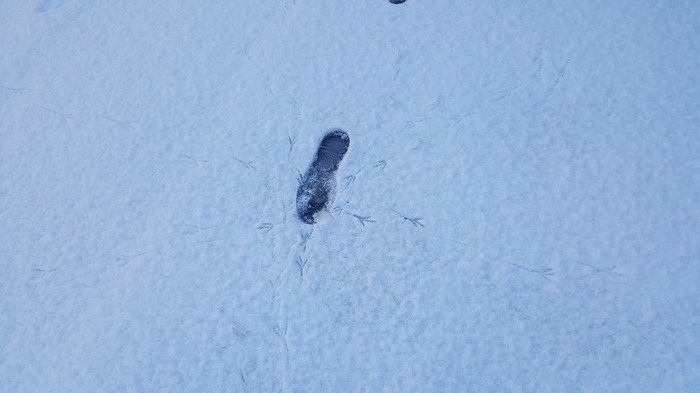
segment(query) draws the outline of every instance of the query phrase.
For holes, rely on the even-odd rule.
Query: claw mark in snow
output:
[[[299,246],[301,249],[303,253],[304,251],[305,253],[308,242],[310,239],[313,233],[313,227],[312,230],[308,231],[302,231],[300,236],[301,238]]]
[[[255,162],[251,161],[244,161],[230,154],[229,155],[230,157],[242,164],[247,168],[250,169],[256,170],[255,166],[252,164],[255,164]]]
[[[196,166],[200,166],[200,162],[201,163],[203,164],[208,162],[208,161],[202,158],[197,158],[189,155],[181,154],[179,156],[193,161],[194,162]]]
[[[24,89],[18,89],[3,85],[0,85],[0,102],[2,102],[18,94],[19,94],[23,93]]]
[[[231,325],[231,329],[233,334],[242,339],[247,337],[248,333],[248,329],[243,325],[239,323],[232,323]]]
[[[371,216],[362,216],[345,211],[345,213],[356,218],[360,222],[362,226],[365,226],[365,223],[375,223],[376,221],[371,219]]]
[[[571,60],[567,59],[565,64],[564,65],[559,71],[555,80],[553,84],[550,88],[545,95],[547,97],[551,96],[554,92],[561,80],[565,75],[567,71],[569,62]]]
[[[356,180],[356,176],[354,175],[349,175],[344,178],[344,189],[345,189],[349,186]]]
[[[301,257],[297,257],[295,260],[295,262],[299,268],[302,281],[303,281],[304,275],[304,268],[308,261],[308,259],[302,259]]]
[[[287,373],[288,375],[290,364],[289,366],[290,360],[289,349],[287,337],[287,325],[286,322],[283,329],[277,324],[273,327],[273,331],[282,341],[285,358],[285,363],[283,371],[282,385],[283,385],[280,391],[286,390],[287,380]]]
[[[144,252],[132,255],[121,254],[114,260],[119,263],[118,264],[119,266],[123,266],[127,264],[133,259],[137,258],[144,255],[150,254],[152,252],[148,251],[150,252]]]
[[[297,141],[298,135],[297,135],[293,137],[292,136],[288,134],[289,150],[290,153],[293,150],[294,146]]]
[[[263,233],[267,233],[271,231],[272,230],[274,226],[272,223],[266,223],[263,223],[259,226],[256,228],[259,230]]]
[[[252,45],[259,39],[262,34],[258,34],[258,35],[244,45],[243,52],[245,54],[249,61],[253,61],[252,60],[250,53]]]
[[[57,271],[57,268],[49,269],[49,270],[34,268],[36,269],[32,269],[32,275],[31,280],[34,280],[42,277],[46,275],[47,274]]]
[[[391,210],[400,216],[405,220],[411,222],[414,226],[419,227],[424,227],[424,224],[419,221],[423,219],[424,218],[420,217],[412,218],[405,215],[393,209]]]
[[[551,282],[551,279],[547,278],[550,276],[554,276],[555,274],[552,270],[551,268],[537,269],[530,269],[519,265],[514,263],[510,263],[514,266],[522,270],[540,275],[543,278]]]
[[[372,166],[375,168],[380,168],[380,170],[381,170],[385,169],[387,165],[387,161],[385,160],[381,160],[379,161]]]
[[[441,104],[441,98],[440,96],[436,96],[433,100],[426,105],[423,111],[424,114],[432,111]]]
[[[14,88],[4,85],[0,85],[0,89],[2,89],[12,91],[16,93],[21,93],[25,90],[24,89]]]
[[[516,86],[511,88],[502,90],[497,92],[494,96],[491,101],[493,102],[497,102],[502,100],[508,97],[516,90],[521,86]]]
[[[75,118],[70,114],[60,112],[52,110],[48,108],[44,107],[42,107],[43,109],[60,117],[63,121],[63,122],[67,124],[68,122],[68,120],[71,120]]]
[[[615,272],[616,267],[614,264],[612,267],[608,268],[599,268],[592,265],[577,261],[573,261],[573,262],[583,266],[585,266],[593,270],[598,273],[603,273],[608,275],[614,278],[623,278],[623,275]]]
[[[401,71],[401,68],[409,52],[407,51],[400,51],[396,58],[395,63],[396,70],[392,80],[395,81],[397,80],[399,75]]]
[[[127,129],[134,130],[133,122],[119,120],[115,119],[106,116],[102,116],[107,120],[116,123]]]
[[[530,78],[539,81],[541,81],[541,74],[543,65],[542,58],[542,49],[540,48],[537,52],[537,53],[533,61],[537,63],[537,69]]]
[[[188,224],[184,224],[183,226],[182,224],[183,229],[180,233],[183,235],[190,235],[197,234],[202,231],[211,230],[211,229],[220,228],[217,226],[208,226],[204,227],[195,225]]]

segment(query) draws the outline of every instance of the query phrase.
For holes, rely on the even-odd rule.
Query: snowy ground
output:
[[[700,390],[700,91],[699,80],[700,5],[694,1],[409,1],[396,6],[385,0],[144,1],[3,0],[0,9],[0,392],[688,392]],[[324,132],[338,126],[351,135],[350,149],[338,173],[339,187],[331,222],[313,227],[300,222],[294,209],[298,175],[306,170]]]

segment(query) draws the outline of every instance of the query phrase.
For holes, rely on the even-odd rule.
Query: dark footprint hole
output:
[[[328,132],[322,140],[311,165],[302,178],[297,193],[297,211],[300,219],[307,224],[316,224],[315,215],[323,210],[327,210],[334,198],[336,189],[336,172],[338,167],[349,147],[349,138],[346,132],[339,129],[335,129]]]
[[[400,4],[405,3],[406,0],[389,0],[390,3],[395,4]]]

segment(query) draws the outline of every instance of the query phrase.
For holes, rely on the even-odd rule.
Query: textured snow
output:
[[[385,0],[143,1],[3,0],[0,9],[0,392],[690,392],[700,390],[700,100],[698,51],[700,7],[695,1],[410,1],[395,5]],[[330,222],[309,227],[295,216],[297,177],[307,169],[324,133],[336,127],[347,131],[353,143],[338,172],[337,192]]]

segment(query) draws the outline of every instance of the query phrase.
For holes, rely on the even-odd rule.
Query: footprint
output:
[[[339,129],[335,129],[328,132],[321,142],[313,162],[308,170],[301,179],[297,194],[297,211],[300,219],[307,224],[316,224],[316,214],[329,208],[335,196],[337,180],[336,173],[338,167],[349,147],[349,138],[346,132]]]

